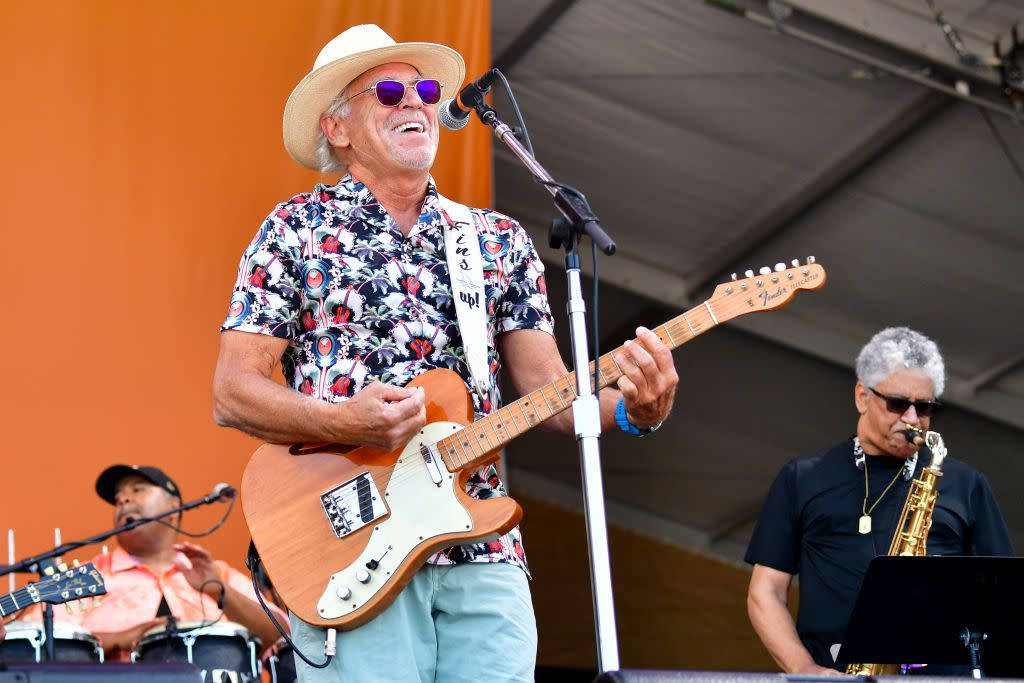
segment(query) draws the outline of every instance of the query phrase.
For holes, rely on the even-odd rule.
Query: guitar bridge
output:
[[[331,528],[338,539],[348,535],[386,515],[387,511],[374,481],[370,473],[365,472],[321,495],[321,502]]]

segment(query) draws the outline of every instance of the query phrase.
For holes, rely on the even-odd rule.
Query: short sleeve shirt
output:
[[[492,390],[483,398],[474,391],[455,310],[445,251],[444,230],[447,219],[432,179],[417,222],[406,237],[365,185],[347,175],[335,186],[317,185],[311,193],[297,195],[273,209],[243,254],[223,329],[275,336],[290,341],[281,361],[285,380],[293,389],[323,401],[342,402],[375,380],[401,386],[430,369],[443,368],[458,372],[472,396],[477,419],[500,407],[501,399],[495,378],[501,366],[495,338],[502,332],[531,329],[554,333],[547,297],[543,266],[527,233],[515,220],[494,211],[473,209],[484,269],[487,315],[487,348]],[[481,562],[510,562],[527,568],[517,528],[494,542],[450,548],[430,558],[432,563]],[[507,495],[492,465],[474,472],[467,484],[469,494],[480,499]]]
[[[825,452],[787,462],[772,485],[747,551],[745,561],[799,576],[800,599],[796,631],[818,665],[835,667],[830,648],[842,640],[870,560],[887,552],[911,484],[900,476],[905,460],[886,456],[867,456],[868,508],[872,505],[890,482],[897,481],[872,510],[872,532],[864,535],[857,529],[865,497],[865,472],[854,465],[852,438]],[[1004,521],[986,477],[963,462],[946,457],[927,543],[927,555],[1013,555],[1013,547]],[[915,477],[931,458],[925,449],[916,466]]]

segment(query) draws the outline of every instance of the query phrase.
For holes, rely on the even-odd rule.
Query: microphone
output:
[[[134,523],[137,519],[134,515],[129,515],[125,517],[125,523],[128,524]]]
[[[224,482],[216,484],[209,497],[211,501],[216,500],[224,502],[235,497],[236,493],[236,489]]]
[[[438,118],[441,125],[445,128],[451,130],[459,130],[465,127],[468,123],[469,116],[476,106],[480,104],[491,87],[496,77],[495,70],[491,69],[475,81],[468,84],[459,92],[456,98],[446,100],[441,103],[438,112]]]

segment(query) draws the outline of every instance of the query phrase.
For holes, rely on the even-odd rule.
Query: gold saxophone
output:
[[[914,556],[924,556],[926,552],[926,540],[932,524],[932,516],[937,497],[938,480],[942,475],[942,464],[947,452],[941,435],[933,431],[922,432],[920,428],[908,425],[903,433],[908,441],[918,446],[926,445],[932,453],[932,461],[912,483],[887,555]],[[847,674],[863,676],[898,675],[900,671],[900,664],[888,664],[850,663],[845,670]]]

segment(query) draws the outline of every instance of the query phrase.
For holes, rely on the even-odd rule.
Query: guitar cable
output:
[[[319,669],[324,669],[328,667],[333,659],[336,652],[336,629],[332,628],[327,629],[325,643],[325,660],[321,663],[312,662],[298,647],[285,631],[265,602],[261,588],[258,583],[257,577],[261,566],[261,559],[252,541],[250,541],[245,562],[246,566],[249,570],[252,583],[257,599],[277,630],[292,649],[294,655],[300,658],[309,666]]]

